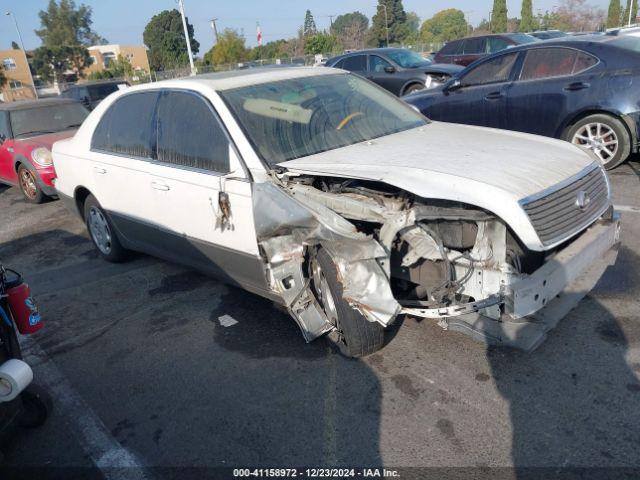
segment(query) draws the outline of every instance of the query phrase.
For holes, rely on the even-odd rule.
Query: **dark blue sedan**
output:
[[[507,129],[563,139],[591,149],[609,170],[626,160],[631,152],[638,151],[640,131],[640,39],[631,36],[601,36],[569,37],[521,46],[500,52],[475,62],[441,87],[409,95],[403,98],[430,118],[435,120]]]

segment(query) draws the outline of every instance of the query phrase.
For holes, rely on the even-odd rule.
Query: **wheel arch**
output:
[[[556,133],[556,138],[563,138],[565,132],[572,126],[581,120],[589,116],[598,114],[610,116],[622,122],[630,137],[632,150],[637,141],[637,136],[634,128],[630,128],[629,122],[631,120],[625,115],[618,111],[599,108],[591,108],[579,112],[568,118],[560,125],[559,129]]]
[[[77,186],[74,192],[74,199],[77,210],[79,215],[84,219],[84,205],[87,197],[91,194],[90,190],[83,186]]]
[[[424,81],[420,81],[422,80],[415,78],[409,79],[411,80],[406,81],[400,91],[400,95],[398,96],[402,96],[405,95],[408,88],[413,85],[423,85],[424,87]]]

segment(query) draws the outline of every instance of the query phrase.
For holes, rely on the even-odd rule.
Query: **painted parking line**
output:
[[[134,453],[125,448],[115,440],[105,425],[90,407],[74,389],[64,375],[42,349],[34,339],[25,338],[20,341],[26,353],[25,360],[29,363],[37,363],[37,382],[48,390],[54,401],[54,408],[74,429],[80,445],[106,480],[151,480],[151,476],[146,472],[143,464]]]
[[[640,207],[624,205],[615,205],[614,208],[618,211],[632,213],[640,213]]]

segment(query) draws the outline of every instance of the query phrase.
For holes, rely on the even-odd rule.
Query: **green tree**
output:
[[[41,28],[35,31],[42,41],[43,46],[51,48],[62,46],[82,45],[87,46],[102,43],[107,43],[105,39],[92,30],[91,7],[82,4],[78,7],[73,0],[62,0],[58,3],[54,0],[50,0],[47,9],[38,13],[40,20]]]
[[[372,26],[370,32],[371,37],[370,42],[372,45],[380,47],[386,45],[387,41],[387,28],[388,32],[389,44],[395,44],[402,43],[409,33],[409,29],[407,25],[407,15],[405,11],[401,0],[378,0],[378,5],[376,14],[372,18]],[[386,16],[385,13],[385,5],[386,7]]]
[[[245,39],[237,31],[230,29],[225,29],[223,33],[219,35],[217,43],[205,54],[204,59],[206,64],[218,65],[241,62],[249,59],[249,52],[245,45]]]
[[[337,40],[344,48],[349,50],[362,49],[365,44],[367,31],[369,26],[369,19],[360,12],[357,11],[338,16],[334,22],[331,31],[337,38]]]
[[[506,0],[494,0],[492,12],[491,23],[491,33],[501,33],[507,31],[507,25],[508,21]]]
[[[534,31],[537,27],[533,14],[532,0],[523,0],[522,2],[520,26],[519,30],[522,32],[529,32]]]
[[[369,19],[365,15],[358,11],[353,12],[337,16],[331,28],[331,33],[337,36],[343,35],[355,24],[357,24],[359,28],[364,31],[369,27]]]
[[[624,16],[622,20],[622,24],[625,25],[629,22],[629,10],[631,7],[631,22],[632,24],[636,23],[636,20],[638,12],[638,4],[637,0],[627,0]]]
[[[282,57],[285,52],[286,48],[287,40],[283,39],[278,40],[269,42],[264,45],[254,47],[249,53],[249,60],[260,60],[273,59]]]
[[[463,11],[456,9],[447,9],[436,13],[433,17],[425,21],[422,25],[420,31],[421,40],[427,43],[445,42],[466,36],[468,26]]]
[[[143,34],[143,42],[148,48],[149,65],[152,70],[164,70],[187,65],[189,61],[188,52],[185,39],[181,16],[177,9],[165,10],[153,16],[145,28]],[[192,51],[194,55],[199,51],[200,44],[195,40],[193,27],[187,20],[187,28]]]
[[[20,50],[20,46],[16,43],[18,42],[12,41],[11,44],[12,49],[16,50]]]
[[[622,12],[621,11],[621,7],[620,0],[610,0],[608,11],[606,24],[607,28],[612,28],[620,26]]]
[[[53,80],[59,82],[64,81],[64,74],[70,70],[74,71],[80,77],[84,76],[84,69],[91,64],[91,58],[86,47],[79,45],[63,45],[51,47],[43,46],[38,48],[33,52],[32,65],[34,71],[42,78],[49,81]]]
[[[128,58],[118,55],[117,59],[110,61],[107,69],[105,70],[93,72],[87,77],[91,80],[119,78],[131,78],[134,73],[134,69]]]
[[[314,54],[333,53],[335,50],[338,44],[336,37],[328,33],[320,32],[306,37],[305,46],[305,54]]]
[[[303,36],[307,37],[308,36],[317,34],[317,29],[315,21],[313,16],[310,10],[306,10],[303,28]]]

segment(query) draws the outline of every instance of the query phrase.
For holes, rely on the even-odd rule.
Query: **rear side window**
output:
[[[463,54],[467,55],[476,54],[480,54],[484,53],[485,49],[485,38],[469,38],[464,41]]]
[[[487,40],[487,53],[494,53],[508,48],[511,44],[504,39],[499,37],[489,37]]]
[[[222,173],[229,173],[229,142],[217,118],[205,100],[194,94],[183,92],[164,92],[160,98],[157,115],[157,157],[158,161],[175,165]]]
[[[119,99],[109,108],[100,121],[95,131],[92,139],[91,148],[107,152],[128,155],[136,157],[151,158],[153,151],[152,145],[153,119],[158,93],[154,92],[143,92],[126,95]]]
[[[462,46],[462,42],[460,41],[453,41],[448,43],[440,50],[439,54],[444,55],[454,55],[458,54],[461,46]]]
[[[101,100],[105,98],[110,94],[118,90],[117,84],[104,84],[102,85],[95,85],[90,87],[91,95],[91,99],[96,100]]]
[[[357,55],[355,56],[349,57],[345,59],[342,68],[349,71],[354,72],[361,72],[366,71],[366,55]]]
[[[559,48],[546,48],[532,49],[527,52],[520,77],[521,80],[525,80],[551,78],[576,74],[586,70],[595,65],[598,61],[596,58],[584,52],[566,48]]]
[[[517,52],[502,55],[479,65],[462,78],[462,86],[482,85],[492,83],[497,83],[507,81],[517,58]]]

